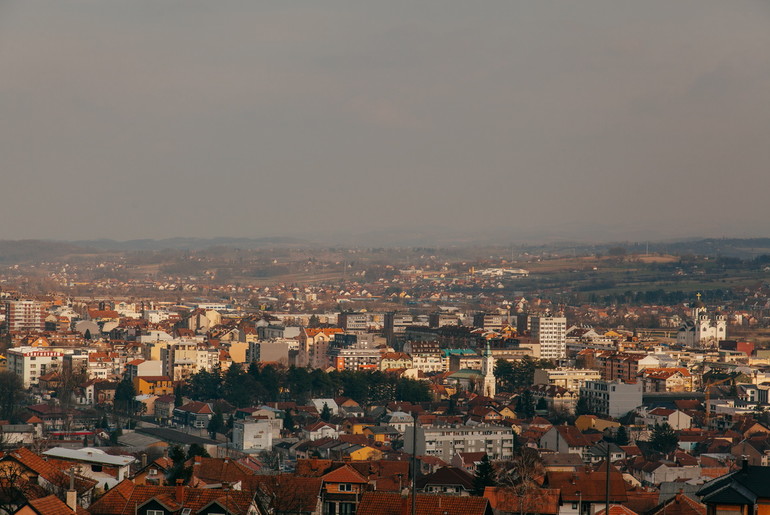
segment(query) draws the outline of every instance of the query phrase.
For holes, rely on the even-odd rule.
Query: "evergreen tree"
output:
[[[480,496],[484,494],[484,491],[487,486],[494,486],[496,485],[494,468],[487,455],[485,453],[476,468],[473,485],[474,485],[474,494]]]
[[[186,459],[190,459],[196,456],[200,456],[202,457],[209,458],[210,456],[206,449],[197,443],[190,444],[187,454]]]
[[[618,429],[615,436],[615,443],[620,446],[629,445],[630,441],[628,433],[625,426],[621,425]]]
[[[578,399],[575,409],[575,413],[577,416],[584,415],[591,415],[595,413],[590,409],[588,401],[585,397],[581,395]]]
[[[679,440],[678,436],[671,426],[667,422],[659,425],[657,423],[653,429],[650,441],[650,447],[652,451],[662,454],[667,455],[675,451],[678,447]]]
[[[176,387],[174,390],[175,399],[174,400],[174,406],[175,408],[180,407],[184,404],[184,401],[181,387]]]
[[[530,390],[526,388],[523,393],[518,396],[515,410],[517,415],[522,418],[530,418],[534,417],[535,413],[535,406],[534,399]]]
[[[320,416],[321,420],[327,422],[331,420],[332,412],[327,403],[324,403]]]
[[[542,396],[537,402],[535,410],[542,411],[548,410],[548,405],[546,399]]]
[[[208,423],[207,429],[212,439],[216,439],[216,433],[221,432],[224,426],[224,422],[222,414],[223,413],[216,411]]]
[[[123,411],[123,413],[130,415],[134,413],[134,399],[136,395],[135,389],[132,382],[127,379],[123,379],[116,387],[114,398],[114,407]]]
[[[283,421],[283,428],[288,431],[293,432],[295,429],[295,423],[292,415],[290,411],[286,409],[285,414]]]

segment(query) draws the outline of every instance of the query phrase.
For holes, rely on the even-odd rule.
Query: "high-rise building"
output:
[[[533,316],[530,320],[530,331],[533,341],[540,344],[540,357],[546,359],[562,359],[566,357],[566,333],[567,323],[565,317],[542,316]]]
[[[30,300],[17,300],[13,301],[6,301],[5,305],[6,319],[6,327],[9,332],[42,332],[45,328],[45,311],[42,305],[38,302]]]

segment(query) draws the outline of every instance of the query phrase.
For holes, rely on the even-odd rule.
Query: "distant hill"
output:
[[[241,238],[184,238],[180,237],[163,239],[140,239],[121,241],[106,239],[75,241],[74,245],[109,251],[131,251],[180,250],[201,250],[213,247],[224,247],[246,249],[257,249],[278,246],[312,246],[311,242],[299,238],[283,237]]]

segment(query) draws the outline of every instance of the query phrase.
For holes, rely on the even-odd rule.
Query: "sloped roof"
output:
[[[422,489],[429,485],[446,485],[459,486],[467,490],[473,489],[474,477],[463,469],[455,467],[448,466],[440,468],[434,472],[421,477],[417,481],[417,487]]]
[[[477,515],[492,514],[488,499],[483,497],[428,495],[418,495],[416,499],[416,511],[421,515]],[[403,497],[399,493],[379,492],[365,492],[358,507],[357,515],[411,515],[411,497]]]
[[[484,498],[488,499],[492,508],[498,512],[513,513],[519,513],[523,505],[526,509],[526,513],[534,513],[546,515],[556,515],[559,510],[559,489],[535,489],[526,493],[522,496],[517,494],[514,490],[497,487],[486,487],[484,494]]]
[[[363,484],[367,483],[367,479],[363,477],[360,473],[350,466],[346,465],[330,472],[324,475],[322,478],[325,483],[356,483]]]

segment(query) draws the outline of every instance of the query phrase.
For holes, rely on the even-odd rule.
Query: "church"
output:
[[[677,343],[685,347],[694,348],[707,348],[716,347],[719,341],[727,339],[727,326],[726,317],[722,314],[718,312],[712,316],[708,314],[704,303],[700,300],[701,294],[697,294],[697,301],[691,305],[691,319],[686,321],[679,329],[677,335]]]

